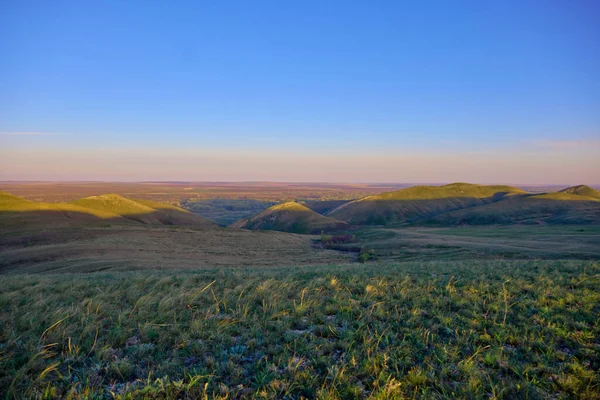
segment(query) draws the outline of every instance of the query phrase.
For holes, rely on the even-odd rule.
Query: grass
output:
[[[73,203],[89,209],[109,212],[124,216],[149,214],[155,212],[156,210],[148,206],[139,203],[116,194],[106,194],[104,195],[88,197],[73,202]]]
[[[481,185],[458,182],[441,186],[415,186],[391,192],[384,193],[374,196],[369,196],[372,198],[387,200],[427,200],[449,198],[460,198],[464,197],[475,198],[488,198],[493,196],[498,193],[504,193],[513,195],[518,194],[527,194],[524,190],[515,187],[503,185]]]
[[[598,191],[582,185],[564,189],[559,192],[532,195],[520,189],[508,186],[485,186],[462,183],[440,186],[416,186],[400,190],[367,197],[347,203],[327,213],[327,215],[356,225],[377,225],[396,226],[408,224],[447,226],[466,225],[521,224],[600,224],[600,197],[594,197]]]
[[[310,233],[315,234],[324,231],[336,231],[348,229],[348,225],[344,222],[321,215],[301,204],[294,202],[285,202],[287,203],[277,204],[254,216],[237,222],[231,225],[232,227],[256,230],[273,230],[297,233]]]
[[[369,249],[374,249],[378,258],[388,261],[413,260],[452,260],[485,259],[600,259],[600,227],[596,225],[514,225],[510,226],[476,226],[433,228],[416,227],[404,228],[364,228],[355,232],[359,245]]]
[[[600,199],[600,191],[592,188],[586,185],[579,185],[564,189],[560,192],[576,194],[577,195],[590,197],[598,199]]]
[[[3,225],[20,227],[35,226],[39,229],[53,227],[56,223],[71,225],[84,222],[90,223],[96,220],[109,220],[113,222],[127,223],[133,221],[145,224],[178,225],[191,225],[209,228],[215,225],[209,220],[178,207],[149,200],[132,200],[116,194],[111,194],[88,197],[69,203],[52,203],[36,202],[15,196],[5,192],[0,192],[0,221]]]
[[[415,186],[391,192],[387,192],[362,198],[342,205],[328,212],[328,216],[342,220],[355,225],[387,225],[403,223],[426,219],[432,216],[454,210],[477,206],[528,193],[520,189],[509,186],[488,186],[463,183],[454,183],[449,185],[439,186]]]
[[[187,210],[202,216],[222,226],[228,226],[233,223],[261,212],[276,203],[272,202],[248,199],[226,199],[217,198],[217,199],[181,200],[181,207]]]
[[[596,198],[562,192],[510,198],[500,201],[475,207],[467,208],[433,216],[425,223],[446,226],[459,225],[528,224],[553,224],[558,225],[581,224],[600,224],[600,200]]]
[[[126,272],[122,273],[3,275],[0,295],[0,395],[10,398],[237,398],[312,398],[331,399],[354,398],[598,398],[600,391],[600,264],[596,261],[444,261],[296,268]]]

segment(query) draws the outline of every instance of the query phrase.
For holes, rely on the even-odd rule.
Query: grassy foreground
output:
[[[10,398],[394,398],[596,398],[600,397],[600,266],[596,261],[448,261],[304,268],[211,270],[39,275],[3,275],[0,291],[0,396]]]

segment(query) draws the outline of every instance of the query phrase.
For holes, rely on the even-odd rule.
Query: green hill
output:
[[[214,224],[204,218],[177,207],[149,200],[132,200],[116,194],[106,194],[108,195],[93,196],[78,200],[71,203],[93,210],[114,213],[124,218],[148,224],[179,225],[191,225],[205,227],[214,226]]]
[[[586,185],[578,185],[573,187],[565,188],[558,193],[566,193],[595,198],[596,199],[600,199],[600,191],[594,189]]]
[[[331,211],[325,215],[356,225],[387,225],[421,220],[445,212],[492,203],[514,196],[528,194],[521,189],[509,186],[487,186],[464,183],[454,183],[449,185],[439,186],[416,186],[400,190],[367,197],[347,203]]]
[[[68,203],[55,203],[35,202],[24,199],[6,192],[0,192],[0,219],[5,223],[23,224],[32,223],[39,225],[61,223],[73,223],[98,220],[109,220],[120,223],[139,222],[149,224],[178,225],[192,225],[198,227],[211,227],[216,225],[204,218],[177,207],[146,200],[136,201],[114,194],[89,197]]]
[[[67,217],[71,218],[79,216],[83,217],[98,218],[104,219],[113,218],[120,218],[120,215],[109,210],[91,209],[85,207],[78,204],[70,203],[48,203],[31,201],[11,194],[6,192],[0,192],[0,213],[32,213],[38,216],[42,214]]]
[[[322,231],[334,231],[348,228],[348,225],[344,222],[321,215],[300,204],[293,202],[289,202],[273,206],[262,212],[252,217],[241,220],[231,225],[233,227],[254,230],[273,230],[297,233],[319,233]]]
[[[596,198],[573,193],[565,190],[559,192],[510,198],[499,202],[466,209],[449,212],[432,217],[428,222],[435,224],[448,225],[473,225],[498,224],[600,224],[600,198]]]

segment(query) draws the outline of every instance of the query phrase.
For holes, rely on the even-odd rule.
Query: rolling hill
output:
[[[197,227],[211,227],[216,226],[210,221],[180,208],[156,202],[144,200],[135,201],[118,195],[112,194],[89,197],[68,203],[55,203],[35,202],[24,199],[6,192],[0,192],[0,219],[5,223],[19,224],[24,226],[28,223],[34,223],[37,227],[46,224],[66,223],[71,224],[81,222],[108,220],[119,223],[128,223],[132,222],[150,224],[173,225],[185,225]]]
[[[600,199],[600,191],[592,188],[586,185],[578,185],[573,187],[565,188],[558,193],[567,193],[576,195],[589,197],[597,199]]]
[[[233,227],[254,230],[272,230],[297,233],[319,233],[322,231],[331,231],[340,230],[348,228],[348,224],[330,217],[326,217],[315,212],[303,205],[293,202],[289,202],[273,206],[262,212],[254,216],[239,221],[231,225]]]
[[[594,193],[587,190],[580,191],[581,186],[575,186],[558,192],[509,198],[498,202],[441,214],[432,217],[426,222],[441,225],[470,225],[503,224],[600,224],[600,197],[596,198],[588,195]]]
[[[520,189],[509,186],[487,186],[464,183],[454,183],[449,185],[439,186],[416,186],[400,190],[362,198],[345,204],[327,213],[327,216],[341,220],[353,225],[388,225],[422,220],[445,212],[493,203],[510,197],[526,195],[528,193]]]
[[[109,210],[89,209],[80,205],[71,203],[48,203],[31,201],[11,194],[6,192],[0,192],[0,213],[5,215],[12,214],[26,214],[38,218],[44,215],[49,217],[62,218],[77,218],[92,219],[97,218],[101,219],[120,218],[118,214]]]

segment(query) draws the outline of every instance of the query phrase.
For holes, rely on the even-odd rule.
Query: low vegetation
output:
[[[273,230],[297,233],[309,233],[316,234],[325,231],[334,231],[347,230],[349,227],[347,223],[318,214],[305,206],[295,202],[288,202],[273,206],[262,212],[252,217],[237,222],[231,225],[231,227],[255,230]]]
[[[571,187],[561,190],[560,192],[578,195],[580,196],[584,196],[593,198],[600,199],[600,191],[597,190],[590,187],[586,185],[578,185],[576,186]]]
[[[237,221],[255,215],[276,204],[276,202],[250,199],[227,199],[217,198],[215,199],[181,200],[181,207],[189,211],[202,216],[222,226],[228,226]]]
[[[458,209],[477,206],[501,200],[507,197],[527,194],[523,190],[508,186],[486,186],[463,183],[454,183],[449,185],[439,186],[416,186],[391,192],[370,196],[347,203],[327,213],[327,215],[347,222],[354,225],[385,225],[416,221],[438,214]]]
[[[248,398],[285,399],[520,398],[537,399],[600,398],[600,225],[600,202],[592,189],[580,185],[556,193],[528,194],[514,188],[455,184],[438,187],[418,187],[339,205],[340,200],[281,203],[243,221],[242,228],[311,233],[315,236],[220,227],[171,203],[157,202],[155,198],[101,194],[68,202],[37,202],[0,192],[0,397],[60,399],[244,399]],[[350,221],[386,226],[355,226],[318,214],[307,206],[333,214],[352,211]],[[374,214],[365,221],[353,217]]]
[[[34,225],[40,228],[52,227],[56,223],[69,224],[88,224],[94,221],[106,220],[115,223],[134,223],[168,225],[184,225],[209,228],[215,225],[211,221],[175,206],[147,200],[132,200],[116,194],[110,194],[88,197],[68,203],[57,203],[35,202],[4,192],[0,192],[0,220],[6,225],[21,227]]]
[[[493,203],[436,215],[428,219],[425,224],[446,226],[465,225],[502,225],[525,224],[535,225],[546,224],[568,225],[575,224],[600,224],[600,199],[564,192],[516,197]]]
[[[209,399],[258,398],[384,399],[403,398],[597,398],[600,393],[600,279],[600,264],[596,261],[470,261],[361,265],[320,268],[238,269],[3,276],[0,292],[0,396],[7,398],[46,398],[87,399],[113,397],[120,399],[149,398]]]
[[[353,225],[399,225],[403,224],[452,226],[461,225],[527,224],[551,223],[556,224],[600,224],[600,192],[583,185],[577,186],[553,193],[531,194],[517,188],[508,186],[486,186],[463,183],[455,183],[442,186],[418,186],[367,197],[347,203],[327,213],[327,215],[347,222]]]

